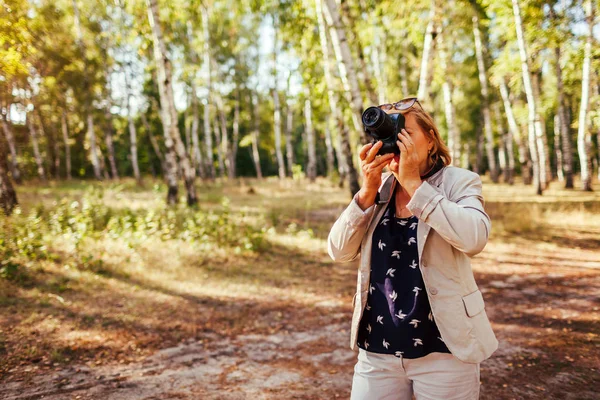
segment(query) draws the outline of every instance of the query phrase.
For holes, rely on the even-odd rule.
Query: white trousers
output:
[[[408,359],[388,354],[380,354],[368,352],[359,347],[358,360],[355,366],[352,387],[351,400],[411,400],[414,394],[416,400],[475,400],[479,398],[480,380],[480,364],[466,363],[460,360],[450,353],[431,353],[423,357],[415,359]]]

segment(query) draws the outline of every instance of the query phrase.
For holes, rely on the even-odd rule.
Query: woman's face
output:
[[[430,167],[428,159],[428,151],[433,145],[433,140],[429,138],[424,130],[420,127],[412,113],[407,113],[405,116],[405,128],[415,145],[415,149],[418,155],[420,175],[424,175],[428,171]],[[391,110],[387,114],[398,113],[400,111]],[[399,155],[395,155],[394,161],[399,162]]]

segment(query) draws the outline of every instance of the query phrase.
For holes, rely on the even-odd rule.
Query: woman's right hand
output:
[[[363,180],[362,189],[368,193],[376,193],[381,185],[381,177],[383,168],[387,165],[389,161],[393,158],[394,154],[390,153],[382,155],[377,155],[377,153],[384,143],[378,140],[375,144],[369,143],[362,147],[359,154],[362,173],[364,178]]]
[[[382,146],[382,142],[378,141],[374,145],[370,143],[362,147],[359,154],[362,173],[364,177],[362,187],[357,194],[356,202],[363,211],[374,204],[375,199],[382,180],[382,170],[387,165],[394,155],[391,153],[383,155],[377,156],[377,153]]]

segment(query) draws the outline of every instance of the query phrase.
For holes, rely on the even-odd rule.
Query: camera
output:
[[[400,154],[400,150],[396,143],[397,139],[397,135],[405,126],[405,118],[401,113],[389,114],[375,106],[365,109],[362,115],[362,122],[366,133],[373,138],[373,144],[380,139],[383,143],[377,154],[381,155],[389,153]]]

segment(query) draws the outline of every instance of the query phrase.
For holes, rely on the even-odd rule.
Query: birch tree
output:
[[[319,36],[321,48],[323,55],[324,70],[330,111],[336,126],[338,142],[338,166],[340,174],[340,182],[343,182],[344,176],[348,181],[348,186],[352,195],[360,189],[357,172],[352,161],[352,153],[350,143],[350,135],[339,107],[339,101],[334,80],[335,76],[329,49],[329,42],[327,39],[327,32],[324,20],[324,14],[322,4],[322,0],[315,0],[315,4],[319,31]]]
[[[272,60],[273,64],[272,67],[273,85],[271,89],[273,98],[274,110],[273,122],[274,126],[275,150],[278,167],[278,174],[280,179],[284,179],[286,175],[285,168],[285,164],[282,151],[281,124],[281,107],[277,84],[278,80],[278,76],[277,55],[278,51],[277,32],[278,27],[277,24],[277,18],[275,14],[272,14],[273,24],[273,45]]]
[[[91,92],[86,93],[85,108],[87,115],[87,134],[90,150],[90,158],[96,179],[101,180],[102,178],[102,173],[99,156],[98,157],[97,141],[94,126],[94,122],[92,112]],[[84,70],[85,92],[90,88],[90,78],[88,72],[88,68],[86,54],[86,49],[83,42],[79,7],[78,0],[72,0],[72,2],[74,13],[74,20],[78,46],[80,50],[81,56],[84,62]]]
[[[212,86],[211,66],[210,43],[209,16],[209,9],[202,3],[200,7],[203,33],[203,76],[205,80],[206,97],[202,100],[203,106],[203,124],[205,144],[207,173],[210,179],[215,179],[215,173],[213,149],[210,116],[210,105]]]
[[[424,39],[422,58],[420,67],[419,84],[417,93],[417,97],[424,102],[429,102],[429,77],[430,65],[432,60],[434,39],[436,35],[437,4],[435,0],[431,0],[430,15]]]
[[[590,69],[593,37],[594,15],[594,8],[591,0],[587,0],[585,4],[585,11],[587,26],[586,39],[584,51],[584,59],[582,69],[582,78],[581,99],[579,117],[577,143],[580,162],[581,174],[581,189],[585,191],[592,191],[591,144],[591,133],[588,126],[588,114],[590,83]]]
[[[162,33],[160,22],[157,0],[147,0],[148,13],[150,24],[153,34],[154,56],[158,72],[158,83],[161,102],[161,115],[163,123],[166,149],[173,148],[179,158],[184,178],[185,185],[187,192],[187,201],[188,205],[193,205],[197,203],[197,198],[194,184],[195,178],[195,172],[190,163],[183,145],[177,124],[177,113],[174,102],[172,83],[172,76],[171,67]],[[168,151],[167,167],[169,168],[168,177],[169,192],[167,196],[167,200],[169,204],[174,204],[177,200],[177,182],[175,176],[177,168],[176,159]]]
[[[31,140],[35,159],[37,167],[37,171],[38,175],[42,182],[47,182],[47,179],[43,161],[39,145],[39,136],[35,124],[35,115],[33,111],[32,113],[28,114],[27,123],[29,130]]]
[[[71,146],[69,138],[68,122],[67,118],[67,114],[65,110],[63,110],[61,116],[61,128],[64,148],[65,150],[65,159],[66,177],[67,181],[72,179],[72,174],[71,151]]]
[[[321,5],[327,22],[329,26],[329,31],[335,54],[340,77],[343,86],[346,99],[352,108],[352,116],[354,127],[357,132],[362,132],[362,138],[364,142],[370,141],[363,129],[361,120],[363,109],[363,102],[358,83],[354,60],[351,53],[347,38],[345,26],[342,24],[338,7],[335,0],[325,0]]]
[[[534,96],[529,68],[529,62],[525,43],[523,27],[521,19],[520,8],[518,0],[512,0],[514,17],[518,44],[522,70],[522,76],[527,99],[528,111],[529,148],[533,165],[533,183],[537,194],[541,194],[546,185],[546,171],[545,167],[546,163],[543,148],[541,120],[536,107],[536,101]]]
[[[489,96],[487,72],[483,53],[484,51],[481,34],[479,26],[479,19],[476,14],[473,18],[473,30],[475,42],[475,50],[478,68],[478,73],[481,91],[483,119],[486,144],[486,150],[491,179],[494,183],[498,183],[498,169],[495,156],[494,147],[494,141],[489,104]]]
[[[310,92],[307,88],[306,92],[306,96],[304,104],[305,128],[306,135],[307,141],[308,153],[307,176],[311,182],[314,182],[316,178],[316,158],[315,137],[315,133],[313,128],[312,119],[312,107],[310,97]]]

